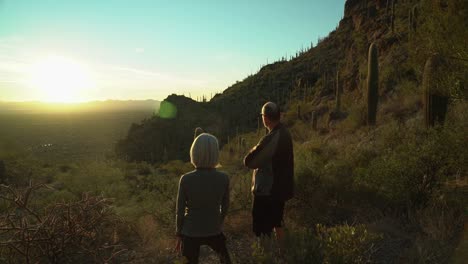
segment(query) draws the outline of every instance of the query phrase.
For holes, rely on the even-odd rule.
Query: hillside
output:
[[[276,101],[285,112],[290,111],[299,112],[300,119],[310,119],[313,111],[323,132],[327,132],[335,123],[335,119],[342,120],[346,117],[360,127],[365,123],[367,67],[367,55],[369,46],[372,42],[377,46],[379,74],[378,78],[379,94],[378,120],[389,118],[405,120],[417,114],[422,108],[422,71],[426,60],[433,54],[437,53],[450,60],[445,71],[447,82],[453,84],[451,88],[446,87],[448,93],[452,94],[454,99],[466,97],[466,91],[460,87],[466,82],[467,74],[466,32],[466,3],[462,1],[443,1],[439,3],[427,1],[380,1],[348,0],[345,5],[344,15],[337,28],[313,47],[299,52],[294,57],[286,58],[262,67],[257,74],[249,76],[227,88],[222,94],[217,94],[210,102],[184,104],[191,99],[183,100],[176,96],[171,96],[166,99],[182,111],[188,111],[193,118],[186,122],[185,116],[176,116],[172,121],[155,117],[142,123],[130,131],[126,139],[122,139],[118,152],[131,160],[155,161],[149,153],[157,153],[165,143],[168,149],[178,148],[181,152],[170,155],[168,159],[184,157],[186,161],[190,142],[186,137],[182,146],[150,138],[151,132],[162,129],[171,123],[171,129],[192,131],[196,127],[209,124],[209,131],[217,135],[224,144],[231,138],[241,132],[253,131],[257,128],[258,112],[261,105],[268,100]],[[342,93],[340,114],[335,114],[335,91],[338,84]],[[133,154],[126,150],[146,148],[146,154]],[[444,30],[450,25],[451,31]],[[141,130],[146,131],[143,138]],[[181,140],[172,138],[176,143]]]
[[[188,160],[188,149],[193,139],[193,131],[195,127],[200,126],[214,133],[219,133],[224,121],[218,112],[212,110],[209,104],[196,102],[189,98],[183,96],[171,95],[160,105],[159,116],[155,116],[144,121],[139,124],[133,124],[129,129],[127,139],[118,141],[117,148],[118,153],[129,160],[143,160],[152,163],[171,160],[173,159]]]

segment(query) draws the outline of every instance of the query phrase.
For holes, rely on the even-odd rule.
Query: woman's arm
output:
[[[186,201],[185,193],[183,189],[183,175],[180,179],[179,184],[177,197],[176,208],[176,234],[180,236],[183,224],[183,222],[185,213]]]

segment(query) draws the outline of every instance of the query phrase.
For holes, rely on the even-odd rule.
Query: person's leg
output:
[[[226,240],[225,235],[221,233],[221,234],[211,237],[206,240],[206,244],[214,250],[218,255],[220,259],[220,263],[230,264],[232,262],[231,261],[228,250],[227,251]]]
[[[272,200],[271,205],[272,224],[275,232],[276,238],[280,253],[282,252],[284,246],[283,241],[284,243],[284,235],[283,226],[282,228],[283,221],[284,207],[285,203],[284,201],[276,200]]]
[[[284,237],[284,232],[282,227],[274,227],[274,231],[275,231],[276,238],[278,241],[282,241]]]
[[[182,241],[182,255],[186,257],[188,261],[189,264],[197,264],[198,262],[200,250],[200,242],[198,238],[193,238],[184,236]]]
[[[271,224],[270,218],[271,212],[270,208],[271,208],[269,200],[267,197],[259,196],[254,196],[252,210],[252,215],[253,231],[257,237],[266,236],[270,237],[273,230],[273,226]]]
[[[284,210],[285,202],[280,200],[271,200],[271,209],[270,207],[271,213],[271,217],[272,225],[275,231],[276,237],[279,241],[280,240],[284,237],[284,235],[282,227]]]

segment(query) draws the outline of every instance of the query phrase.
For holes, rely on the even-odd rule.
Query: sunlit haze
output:
[[[314,1],[105,1],[84,0],[80,1],[36,0],[0,0],[0,101],[27,101],[72,102],[113,99],[151,99],[162,100],[172,93],[181,94],[195,98],[221,92],[231,85],[258,71],[261,66],[284,57],[288,57],[300,50],[316,44],[319,37],[324,37],[335,28],[343,14],[344,0]]]
[[[31,90],[36,91],[39,100],[47,102],[79,102],[85,100],[87,91],[96,87],[91,77],[89,72],[84,65],[81,65],[77,62],[66,58],[55,56],[50,56],[40,60],[31,67],[30,74]]]

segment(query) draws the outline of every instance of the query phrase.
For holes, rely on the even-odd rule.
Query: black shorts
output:
[[[281,200],[274,199],[270,196],[254,196],[253,203],[252,213],[253,225],[253,232],[258,236],[265,235],[270,236],[273,228],[282,226],[283,218],[283,214],[285,202]]]

